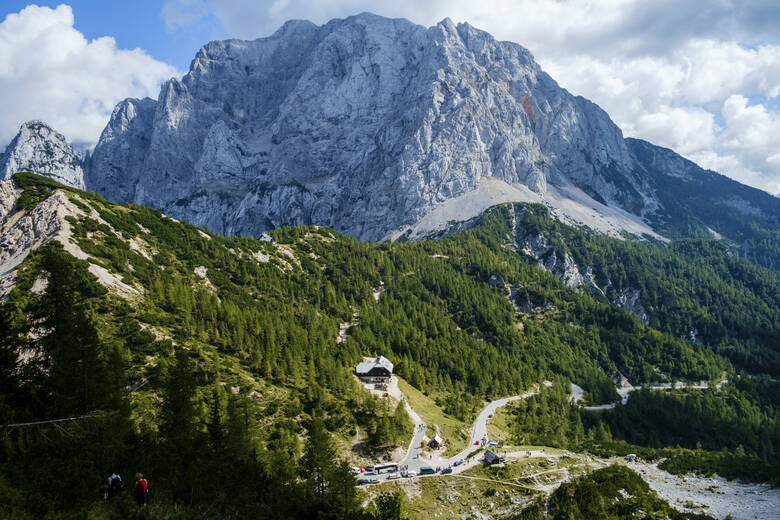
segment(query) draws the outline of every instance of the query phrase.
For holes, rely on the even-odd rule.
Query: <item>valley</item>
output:
[[[672,386],[675,379],[705,379],[703,385],[675,385],[674,394],[724,392],[735,384],[759,384],[760,380],[737,377],[731,363],[707,350],[646,328],[628,313],[594,301],[519,257],[513,250],[489,245],[521,225],[510,205],[489,211],[478,228],[435,241],[392,245],[361,244],[323,228],[286,228],[273,233],[270,241],[219,237],[138,206],[115,206],[98,197],[29,174],[4,185],[4,243],[29,244],[26,249],[13,249],[14,262],[5,274],[4,319],[46,294],[47,286],[29,293],[41,276],[42,262],[71,255],[89,267],[83,274],[105,288],[91,296],[100,337],[109,338],[122,329],[125,343],[114,346],[125,353],[133,422],[140,436],[151,435],[159,416],[157,400],[175,363],[194,357],[199,365],[198,401],[215,406],[222,399],[251,406],[246,441],[267,451],[278,442],[300,447],[299,433],[320,406],[337,445],[354,452],[340,440],[357,435],[360,451],[348,456],[363,466],[393,459],[408,471],[452,467],[452,475],[412,478],[421,484],[384,482],[361,491],[372,497],[388,486],[409,490],[413,511],[415,489],[442,486],[427,481],[441,479],[455,486],[499,486],[508,503],[527,504],[535,495],[553,493],[562,483],[622,458],[623,450],[633,450],[648,460],[663,458],[705,468],[706,452],[692,459],[684,453],[610,444],[606,428],[619,428],[607,416],[608,423],[581,414],[629,410],[638,398],[633,397],[614,409],[597,412],[567,406],[572,397],[588,395],[591,403],[628,394],[605,374],[618,368],[653,393]],[[354,363],[370,350],[394,356],[397,373],[385,391],[350,383]],[[632,358],[605,329],[583,344],[584,326],[623,320],[646,351],[643,358]],[[526,468],[508,478],[496,478],[481,468],[484,439],[499,438],[509,466]],[[516,413],[534,402],[542,422],[521,424]],[[420,448],[421,441],[438,433],[449,444],[443,452]],[[572,419],[542,411],[560,397]],[[286,308],[274,294],[290,294],[299,308]],[[582,352],[573,364],[565,366],[567,348]],[[489,501],[459,502],[458,507],[481,509]],[[46,204],[69,208],[66,212],[39,212]],[[46,414],[44,402],[40,412],[17,416],[16,422]],[[563,471],[561,456],[566,454],[578,463]],[[515,287],[513,307],[506,298],[506,286]],[[498,271],[505,287],[486,281]],[[538,468],[549,459],[557,462],[555,469]],[[557,350],[554,366],[548,365],[550,352]],[[272,350],[278,341],[285,341],[285,350]],[[267,326],[249,326],[258,320],[269,320]],[[311,339],[296,347],[295,336]],[[418,338],[413,350],[405,337]],[[319,343],[317,357],[307,353]],[[665,350],[653,350],[660,340]],[[761,495],[774,498],[774,489]],[[709,390],[706,380],[718,382]]]
[[[748,520],[756,518],[770,518],[780,506],[780,491],[765,484],[754,485],[728,481],[722,478],[690,474],[680,476],[667,473],[655,464],[639,460],[628,461],[621,457],[598,458],[586,453],[575,453],[550,447],[522,446],[500,443],[493,449],[506,460],[501,465],[485,468],[482,453],[485,440],[506,439],[506,432],[491,426],[493,422],[506,420],[506,414],[502,408],[510,402],[536,395],[539,390],[490,402],[482,409],[471,427],[471,439],[466,449],[452,456],[449,445],[443,454],[426,450],[425,454],[418,446],[427,442],[426,429],[440,431],[439,424],[426,424],[415,411],[407,407],[414,424],[414,433],[404,457],[395,461],[402,470],[363,478],[368,481],[374,477],[378,482],[368,484],[366,494],[368,501],[389,486],[406,494],[410,502],[410,511],[420,515],[445,518],[470,516],[490,518],[520,511],[538,496],[547,496],[557,489],[561,483],[614,464],[624,464],[642,476],[653,490],[674,508],[685,513],[704,513],[718,519],[729,515],[736,520]],[[707,383],[652,385],[654,391],[670,391],[688,388],[707,389]],[[393,376],[388,386],[390,395],[399,402],[409,403],[400,389],[397,377]],[[441,469],[450,468],[452,473],[426,476],[419,473],[422,466],[433,467],[439,474]],[[582,389],[572,383],[571,401],[575,403],[582,397]],[[479,494],[485,497],[480,500],[463,499],[463,486],[472,488],[465,495]],[[624,404],[634,387],[617,387]],[[443,479],[449,483],[412,483],[410,479]],[[585,406],[586,410],[602,410],[614,408],[616,403],[594,406]],[[464,483],[451,482],[453,478],[469,479]],[[446,495],[430,496],[436,490]],[[722,380],[715,386],[720,387],[727,383]],[[446,420],[445,413],[437,416]]]
[[[104,107],[107,123],[92,145],[72,141],[41,120],[26,121],[0,156],[0,518],[68,520],[156,519],[547,520],[650,518],[689,520],[777,518],[780,498],[780,198],[701,167],[669,149],[625,135],[601,107],[561,87],[524,47],[448,18],[430,26],[363,13],[319,24],[293,19],[263,38],[216,40],[201,46],[184,75],[153,83],[158,97],[116,98]],[[111,487],[117,474],[128,484],[141,472],[148,497]]]
[[[412,510],[423,511],[416,498],[442,487],[500,489],[507,513],[574,480],[634,452],[647,461],[666,459],[664,470],[705,472],[724,463],[717,441],[695,436],[661,441],[687,449],[659,448],[607,413],[631,413],[636,402],[655,407],[653,395],[673,385],[670,396],[685,396],[673,406],[697,406],[726,392],[771,418],[776,409],[764,405],[775,382],[739,376],[731,362],[712,351],[653,330],[628,313],[592,299],[586,291],[573,289],[516,253],[513,247],[494,247],[529,224],[535,207],[500,206],[486,213],[478,227],[439,240],[397,244],[362,244],[324,228],[286,228],[273,232],[267,241],[213,235],[140,206],[110,204],[100,197],[26,174],[4,183],[3,243],[14,237],[13,261],[4,276],[3,316],[13,344],[24,337],[24,321],[14,309],[34,309],[52,287],[44,283],[47,262],[71,262],[79,277],[93,278],[87,297],[101,342],[125,338],[111,347],[125,359],[121,385],[132,389],[127,396],[135,436],[157,446],[160,400],[177,365],[196,361],[191,401],[207,408],[192,408],[190,441],[217,449],[205,436],[216,413],[222,428],[232,428],[230,414],[240,413],[249,426],[240,438],[268,454],[302,450],[314,418],[320,412],[338,453],[360,466],[392,461],[419,473],[420,467],[452,468],[452,474],[408,478],[361,487],[356,493],[369,499],[386,489],[405,489]],[[393,355],[396,373],[385,391],[368,388],[354,380],[354,364],[370,352]],[[753,477],[773,482],[774,472],[760,454],[774,448],[771,432],[757,434],[770,444],[741,444]],[[503,446],[494,448],[513,472],[500,478],[482,467],[483,441],[496,438]],[[617,401],[629,384],[617,388],[609,375],[618,372],[632,375],[633,397],[607,410],[590,412],[588,406]],[[44,400],[6,422],[22,422],[55,413]],[[165,465],[147,461],[165,487],[177,479]],[[422,441],[438,433],[447,444],[443,451],[419,448]],[[474,507],[483,514],[488,500],[450,502],[466,514]],[[621,345],[629,336],[644,351],[640,359]],[[588,398],[587,407],[568,406],[577,395]],[[747,478],[733,462],[731,478]],[[674,492],[658,487],[676,508]],[[685,379],[706,381],[695,385],[672,384]],[[772,503],[775,489],[759,492]],[[751,298],[765,298],[755,284]],[[632,333],[612,338],[624,326]],[[553,460],[557,467],[539,467]]]

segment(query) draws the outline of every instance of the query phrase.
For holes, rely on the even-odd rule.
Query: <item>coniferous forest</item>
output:
[[[705,240],[653,243],[613,239],[556,223],[537,205],[502,205],[487,212],[476,227],[442,238],[414,243],[362,243],[323,227],[305,226],[274,230],[271,241],[217,236],[144,207],[111,204],[96,195],[71,189],[30,174],[17,175],[14,182],[24,190],[16,206],[27,212],[59,189],[80,212],[67,218],[72,240],[88,261],[54,241],[37,248],[18,267],[14,288],[0,307],[0,498],[0,516],[15,518],[125,518],[152,514],[160,518],[399,518],[402,500],[391,493],[365,509],[339,441],[363,431],[371,453],[385,454],[407,443],[412,424],[400,406],[395,410],[363,390],[352,373],[363,356],[386,355],[395,365],[395,373],[429,396],[437,397],[450,415],[469,422],[485,400],[521,393],[548,379],[553,386],[511,408],[513,435],[520,441],[612,454],[632,451],[667,457],[669,471],[712,471],[741,478],[753,467],[753,479],[778,483],[775,459],[780,448],[777,392],[780,285],[777,273],[732,254],[729,244]],[[558,252],[592,268],[600,293],[568,287],[512,245],[530,234],[544,234]],[[591,404],[616,401],[615,379],[620,373],[636,385],[673,380],[730,381],[722,387],[673,393],[636,391],[626,405],[591,413],[569,402],[569,381],[580,385]],[[130,484],[137,471],[148,477],[151,506],[139,512],[127,495],[103,501],[104,480],[114,470]],[[612,304],[613,296],[626,288],[639,289],[649,323]],[[587,518],[588,503],[573,504],[564,488],[550,499],[571,518]],[[631,483],[634,477],[614,470],[571,485],[598,487],[598,478]],[[337,341],[340,324],[349,324],[345,341]],[[647,498],[642,507],[664,509]],[[686,334],[694,328],[700,336],[695,342]],[[490,277],[500,277],[503,285],[491,286]],[[646,489],[635,483],[639,501]]]

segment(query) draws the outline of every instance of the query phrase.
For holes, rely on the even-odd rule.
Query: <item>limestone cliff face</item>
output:
[[[38,121],[30,121],[23,124],[17,134],[0,157],[0,180],[9,178],[14,174],[21,171],[28,171],[50,177],[59,182],[80,189],[84,189],[84,175],[82,167],[82,158],[71,146],[66,140],[64,136],[55,131],[45,123]]]
[[[634,173],[633,159],[619,130],[599,107],[560,88],[536,63],[528,51],[515,43],[501,42],[467,24],[456,25],[447,19],[431,28],[366,14],[318,26],[302,21],[288,22],[271,37],[250,41],[229,40],[209,43],[198,52],[183,80],[172,79],[163,85],[158,100],[126,100],[118,105],[90,160],[86,185],[110,199],[145,204],[219,232],[255,234],[278,225],[312,223],[327,225],[361,239],[381,239],[397,228],[417,222],[438,204],[475,190],[483,177],[526,186],[539,195],[547,192],[549,184],[577,186],[600,202],[640,212],[655,205],[644,181]]]
[[[780,199],[700,168],[669,150],[636,139],[626,139],[600,107],[559,87],[520,45],[498,41],[483,31],[447,19],[428,29],[410,22],[363,14],[319,26],[303,21],[288,22],[271,36],[252,41],[231,40],[210,42],[197,53],[186,76],[163,83],[158,99],[126,99],[117,105],[91,156],[83,160],[60,135],[41,122],[26,123],[0,159],[0,178],[29,169],[72,186],[93,190],[116,202],[133,202],[157,208],[170,215],[224,234],[260,235],[263,231],[284,225],[313,224],[328,226],[362,240],[432,236],[451,228],[452,221],[466,222],[499,202],[539,202],[548,206],[556,218],[619,237],[725,236],[744,244],[743,250],[775,269],[773,260],[760,252],[763,235],[753,233],[753,223],[770,230],[780,225]],[[567,258],[554,259],[565,267]]]

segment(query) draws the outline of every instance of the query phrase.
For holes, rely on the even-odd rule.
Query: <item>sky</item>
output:
[[[270,35],[287,19],[308,19],[318,24],[366,11],[386,16],[405,18],[428,27],[447,17],[487,31],[499,39],[517,42],[530,50],[545,71],[573,94],[585,96],[605,109],[627,136],[642,138],[673,149],[703,166],[774,194],[780,192],[780,0],[448,0],[226,0],[78,0],[36,3],[2,0],[0,14],[0,150],[11,140],[24,120],[43,119],[83,149],[94,146],[116,103],[127,97],[157,97],[161,81],[184,74],[198,49],[209,40],[228,38],[252,39]]]

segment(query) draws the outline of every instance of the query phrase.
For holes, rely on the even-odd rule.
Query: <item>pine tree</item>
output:
[[[168,368],[162,389],[163,401],[160,417],[160,435],[163,440],[185,456],[192,451],[196,434],[195,423],[196,411],[193,399],[195,393],[196,383],[194,367],[187,352],[181,348],[177,348],[172,366]]]
[[[18,375],[19,361],[18,347],[21,343],[20,332],[14,323],[12,314],[16,314],[10,308],[2,307],[0,311],[0,424],[12,422],[22,407],[18,406],[18,402],[21,382]]]
[[[216,383],[212,391],[212,399],[210,405],[207,427],[209,442],[213,451],[220,454],[224,451],[226,438],[225,417],[226,412],[222,386]]]
[[[309,437],[301,463],[302,476],[306,479],[308,488],[318,497],[323,497],[328,487],[328,477],[333,474],[335,451],[329,435],[321,418],[316,417],[312,420],[309,430]]]
[[[355,477],[349,465],[346,461],[341,461],[333,467],[332,475],[330,477],[330,487],[328,491],[328,497],[330,517],[346,520],[354,517],[354,513],[359,510],[360,506],[359,498],[357,494]]]
[[[85,413],[108,407],[117,407],[120,396],[120,385],[124,379],[120,360],[112,350],[112,345],[105,344],[100,340],[91,304],[92,300],[107,292],[87,269],[87,263],[76,259],[63,251],[62,246],[57,243],[51,243],[39,249],[39,265],[48,278],[45,292],[33,303],[31,310],[31,323],[35,324],[36,330],[45,332],[38,336],[33,335],[28,348],[38,354],[38,362],[32,367],[42,410],[47,415],[60,416],[75,413]]]

